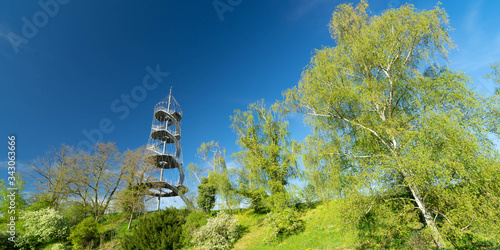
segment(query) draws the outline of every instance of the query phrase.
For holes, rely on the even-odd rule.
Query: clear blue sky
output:
[[[50,2],[58,4],[41,7],[37,1],[1,1],[0,6],[0,131],[4,146],[0,177],[6,177],[7,135],[17,135],[19,166],[45,153],[49,147],[63,144],[76,145],[88,138],[81,131],[98,129],[101,122],[107,123],[102,140],[116,142],[121,150],[136,148],[146,143],[149,135],[154,105],[168,94],[170,82],[173,86],[173,94],[184,110],[182,125],[182,140],[184,164],[200,161],[195,157],[196,150],[203,141],[217,140],[228,150],[228,155],[238,150],[229,117],[235,109],[244,109],[250,103],[262,98],[269,104],[282,97],[280,92],[297,84],[302,70],[308,64],[313,49],[334,45],[327,28],[333,9],[344,1],[326,0],[248,0],[188,1],[174,0],[150,1],[40,0],[44,3]],[[493,83],[481,78],[489,71],[489,63],[500,60],[500,1],[463,1],[441,0],[456,31],[451,34],[459,49],[452,51],[450,58],[452,68],[464,71],[473,78],[479,91],[493,94]],[[396,0],[369,2],[372,14],[379,14],[391,5],[396,7],[405,2]],[[295,118],[290,122],[295,139],[302,139],[307,132],[300,119]],[[146,86],[154,89],[144,91],[143,79],[148,73],[148,66],[155,72],[157,65],[162,73],[155,76],[163,82],[154,87],[154,77],[149,78]],[[437,1],[414,1],[408,1],[420,9],[431,9]],[[223,13],[218,13],[212,3],[238,3]],[[133,94],[128,105],[121,96]]]

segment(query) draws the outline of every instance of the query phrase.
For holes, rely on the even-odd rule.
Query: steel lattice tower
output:
[[[147,183],[150,196],[158,197],[158,201],[157,210],[160,210],[161,197],[173,197],[177,196],[181,197],[188,207],[192,207],[191,203],[183,194],[188,191],[187,187],[183,186],[185,176],[182,161],[182,151],[180,142],[181,136],[181,121],[183,112],[180,106],[172,95],[172,88],[170,88],[170,92],[168,96],[154,106],[154,116],[151,129],[150,137],[147,146],[149,154],[148,159],[154,163],[157,168],[160,168],[160,176],[159,181],[151,182]],[[171,177],[178,176],[177,180],[164,178],[165,174]]]

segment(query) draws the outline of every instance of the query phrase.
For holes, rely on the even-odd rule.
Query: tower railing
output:
[[[154,106],[154,115],[149,139],[147,149],[149,153],[147,157],[157,168],[160,168],[160,176],[159,181],[148,182],[146,185],[149,189],[148,195],[158,197],[157,209],[160,210],[161,198],[166,197],[173,197],[177,196],[181,197],[188,207],[192,207],[192,203],[183,195],[189,190],[183,184],[185,176],[182,161],[182,150],[180,142],[181,136],[181,126],[180,122],[182,118],[182,109],[175,99],[172,95],[171,88],[169,95],[164,99]],[[178,177],[177,181],[163,179],[164,171],[178,171]]]

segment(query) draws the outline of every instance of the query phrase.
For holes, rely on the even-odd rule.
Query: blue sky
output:
[[[235,109],[244,109],[249,104],[263,98],[268,105],[281,98],[282,91],[297,84],[302,70],[308,63],[314,49],[334,45],[327,28],[328,23],[335,6],[345,1],[325,0],[252,0],[183,1],[179,0],[150,1],[40,0],[41,3],[58,3],[44,8],[36,1],[1,1],[0,7],[0,132],[6,147],[8,135],[17,135],[19,168],[28,161],[44,154],[50,146],[57,146],[62,143],[77,145],[89,140],[82,131],[104,131],[103,140],[116,142],[121,150],[136,148],[146,143],[149,135],[154,105],[168,94],[170,82],[173,86],[173,94],[184,110],[182,125],[182,140],[184,164],[200,161],[195,157],[196,150],[202,142],[217,140],[227,149],[229,155],[239,149],[235,144],[236,137],[230,127],[230,117]],[[500,61],[500,16],[498,12],[500,1],[463,1],[441,0],[455,30],[451,35],[459,48],[450,53],[451,68],[463,71],[475,81],[477,90],[490,95],[494,90],[493,83],[482,78],[489,70],[489,63]],[[405,3],[397,0],[369,1],[371,14],[380,14],[387,8]],[[308,132],[299,118],[291,118],[291,128],[294,138],[301,140]],[[437,1],[414,1],[408,1],[420,9],[431,9]],[[215,8],[213,2],[229,6],[226,12],[218,13]],[[5,178],[7,171],[3,163],[0,176]],[[2,158],[2,164],[8,155],[5,149]],[[151,74],[145,84],[142,79]],[[155,79],[161,81],[155,87]]]

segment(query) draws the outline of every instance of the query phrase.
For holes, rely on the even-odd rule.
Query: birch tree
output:
[[[199,185],[203,184],[202,189],[206,188],[210,189],[215,186],[216,190],[216,195],[221,204],[227,209],[231,210],[240,204],[240,198],[234,191],[230,182],[231,172],[226,165],[225,148],[220,146],[219,142],[211,141],[209,142],[203,142],[197,150],[197,157],[203,161],[199,164],[189,163],[188,170],[190,175],[194,176],[198,182]],[[204,177],[207,180],[203,181]],[[200,196],[196,199],[199,200]],[[207,182],[204,185],[203,182]],[[198,188],[200,191],[200,186]]]
[[[491,111],[498,108],[494,100],[480,95],[472,89],[473,83],[463,73],[454,71],[446,66],[447,54],[454,46],[449,34],[448,15],[438,6],[431,10],[418,11],[411,4],[388,10],[378,16],[369,16],[367,1],[362,1],[355,7],[348,4],[339,5],[333,14],[329,27],[335,45],[316,51],[297,86],[285,92],[284,110],[304,115],[308,124],[312,126],[314,133],[306,139],[305,165],[318,189],[329,192],[328,196],[336,198],[345,205],[347,216],[358,227],[369,220],[375,220],[380,228],[370,229],[390,239],[412,231],[427,232],[438,249],[470,237],[488,242],[499,228],[500,218],[494,207],[499,205],[499,155],[490,139],[498,135],[491,127]]]
[[[298,143],[290,139],[290,133],[288,129],[288,122],[274,109],[266,109],[263,100],[249,105],[247,111],[236,110],[231,118],[232,122],[232,127],[238,136],[237,143],[242,150],[231,155],[238,161],[241,166],[238,173],[238,183],[237,192],[251,200],[252,205],[273,210],[279,210],[284,208],[289,200],[288,193],[286,188],[290,181],[298,176],[297,158],[299,151]]]

